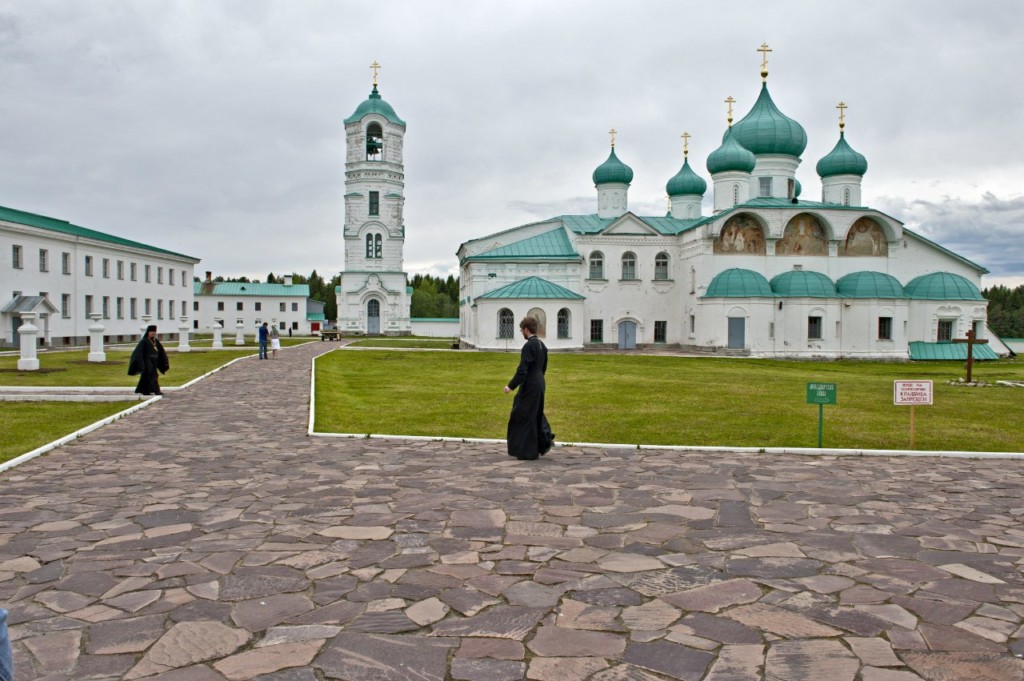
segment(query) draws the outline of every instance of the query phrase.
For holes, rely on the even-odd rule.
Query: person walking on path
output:
[[[259,359],[263,360],[268,359],[267,355],[268,343],[268,323],[264,322],[258,331],[259,353]]]
[[[277,359],[276,358],[277,351],[281,348],[280,334],[277,326],[270,328],[270,338],[271,358]]]
[[[518,388],[507,427],[507,438],[508,454],[522,460],[534,460],[548,451],[554,442],[554,437],[544,413],[545,384],[545,374],[547,366],[547,349],[536,334],[538,327],[537,319],[526,317],[519,324],[521,333],[526,341],[522,349],[520,362],[513,378],[503,389],[506,394]]]
[[[145,395],[162,395],[158,381],[158,372],[164,375],[169,369],[169,362],[168,357],[161,343],[156,337],[157,327],[153,325],[149,325],[144,336],[139,342],[132,354],[129,362],[128,375],[132,376],[139,375],[140,377],[135,392]]]

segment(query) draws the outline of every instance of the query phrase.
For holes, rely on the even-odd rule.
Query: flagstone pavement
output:
[[[335,345],[319,343],[283,350],[276,361],[248,359],[0,477],[0,603],[10,609],[18,679],[66,679],[440,681],[551,681],[760,680],[887,681],[1024,678],[1024,526],[1024,466],[1020,462],[921,458],[841,458],[564,447],[533,463],[509,459],[498,444],[307,437],[309,360]]]

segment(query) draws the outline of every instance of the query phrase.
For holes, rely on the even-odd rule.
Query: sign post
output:
[[[826,404],[836,404],[836,384],[832,383],[808,383],[806,389],[806,400],[808,404],[817,404],[819,408],[818,431],[818,449],[822,448],[823,436],[823,406]]]
[[[924,405],[931,405],[933,400],[933,382],[929,380],[895,380],[894,385],[894,405],[910,405],[910,450],[915,448],[915,406],[919,404]]]

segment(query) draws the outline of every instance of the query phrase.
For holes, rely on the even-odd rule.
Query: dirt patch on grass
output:
[[[29,375],[32,374],[44,374],[62,372],[67,370],[64,368],[42,368],[42,367],[36,370],[21,370],[14,368],[0,368],[0,373],[9,373]]]

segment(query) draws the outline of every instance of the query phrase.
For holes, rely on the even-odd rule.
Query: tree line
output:
[[[989,301],[988,310],[988,324],[991,330],[997,335],[1004,338],[1024,338],[1024,284],[1013,289],[1003,286],[996,286],[984,289],[981,294]]]

